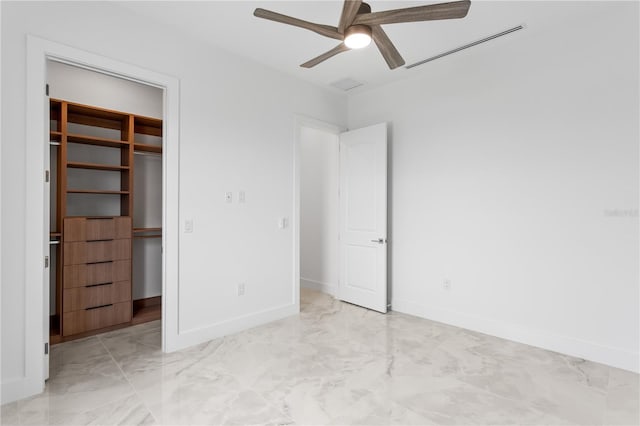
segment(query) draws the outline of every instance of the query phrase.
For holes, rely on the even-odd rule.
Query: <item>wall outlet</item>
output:
[[[443,282],[443,289],[448,290],[452,289],[451,288],[451,281],[448,279],[444,279]]]
[[[238,286],[238,296],[244,296],[245,292],[245,283],[239,283]]]
[[[186,219],[184,225],[184,232],[187,233],[193,233],[193,220],[191,219]]]

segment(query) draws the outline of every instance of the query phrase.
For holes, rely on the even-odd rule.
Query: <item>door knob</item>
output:
[[[379,244],[383,244],[387,241],[386,240],[382,238],[379,238],[375,240],[371,240],[371,242],[374,242]]]

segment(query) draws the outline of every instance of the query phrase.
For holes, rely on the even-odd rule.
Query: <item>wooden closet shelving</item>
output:
[[[133,228],[133,238],[142,238],[140,239],[149,238],[162,238],[162,228],[157,227],[155,228],[150,227],[148,228]]]
[[[130,168],[129,166],[111,165],[92,163],[74,162],[69,161],[66,166],[69,168],[73,168],[86,169],[108,171],[116,171],[129,170]]]
[[[162,147],[160,146],[145,144],[139,143],[135,143],[134,146],[134,150],[140,152],[144,152],[161,154],[162,152]]]
[[[162,120],[59,100],[50,99],[50,143],[56,154],[56,173],[55,222],[50,233],[51,244],[56,246],[56,306],[51,318],[51,342],[55,343],[85,336],[115,328],[159,318],[160,310],[147,311],[143,318],[134,318],[134,313],[140,310],[132,299],[132,237],[155,238],[161,235],[161,228],[133,228],[134,151],[162,154],[162,146],[134,142],[136,135],[162,137]],[[78,170],[73,173],[106,173],[108,177],[119,173],[119,188],[69,188],[69,170]],[[96,216],[94,211],[78,214],[77,209],[96,205],[104,200],[113,200],[114,196],[119,197],[119,216]],[[70,159],[69,152],[77,152],[81,145],[111,150],[109,156],[117,155],[120,160],[118,164],[100,162],[103,156],[94,151],[92,158]],[[75,211],[69,216],[69,195],[75,197],[92,197],[74,207]],[[85,187],[84,175],[75,175],[75,182]]]
[[[128,147],[130,144],[127,140],[119,140],[104,138],[88,136],[76,134],[67,134],[67,142],[72,143],[91,145],[115,148]]]
[[[162,228],[158,227],[149,227],[147,228],[134,228],[133,231],[134,233],[149,232],[158,232],[162,230]]]
[[[72,189],[68,189],[66,192],[69,194],[92,194],[115,195],[128,195],[131,193],[128,191],[106,190],[90,190]]]

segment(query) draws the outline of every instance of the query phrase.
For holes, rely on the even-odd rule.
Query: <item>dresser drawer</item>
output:
[[[100,241],[76,242],[64,242],[64,265],[70,265],[88,263],[106,262],[109,261],[131,259],[131,239],[118,239],[120,240]]]
[[[131,286],[130,281],[121,281],[117,282],[65,289],[63,296],[63,307],[65,313],[73,311],[83,310],[90,308],[129,301],[131,300]]]
[[[87,241],[95,241],[117,239],[130,238],[132,229],[131,226],[131,217],[122,216],[124,217],[103,217],[97,218],[73,217],[64,219],[64,242]]]
[[[132,309],[132,305],[130,301],[112,304],[110,305],[63,313],[63,336],[67,336],[127,322],[131,321]]]
[[[131,260],[121,260],[111,262],[91,264],[84,264],[64,266],[63,271],[63,286],[65,289],[69,288],[82,287],[89,285],[101,284],[106,283],[122,281],[129,281],[131,276]]]

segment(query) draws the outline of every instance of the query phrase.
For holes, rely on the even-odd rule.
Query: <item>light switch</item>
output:
[[[232,192],[226,192],[225,195],[225,199],[226,203],[232,203],[233,197]]]
[[[288,219],[285,217],[283,217],[279,219],[278,223],[278,227],[281,229],[285,229],[288,225]]]
[[[193,231],[193,220],[191,219],[186,219],[185,221],[184,228],[184,232],[187,233],[192,233]]]
[[[245,203],[245,191],[239,191],[238,196],[238,202],[241,203]]]

